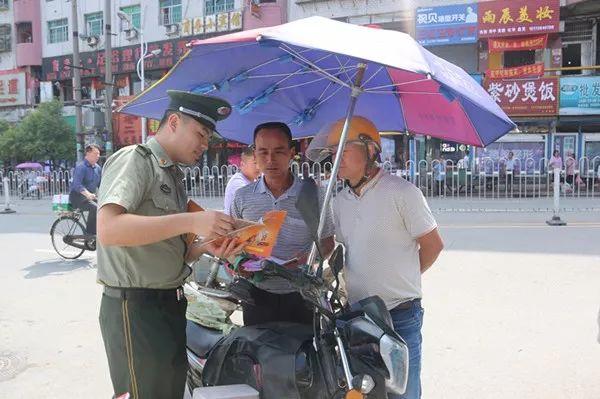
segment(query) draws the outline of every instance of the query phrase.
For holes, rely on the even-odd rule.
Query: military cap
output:
[[[217,122],[226,119],[230,114],[232,109],[230,104],[221,98],[176,90],[166,90],[171,100],[167,110],[177,111],[189,116],[206,126],[216,131],[216,126]]]

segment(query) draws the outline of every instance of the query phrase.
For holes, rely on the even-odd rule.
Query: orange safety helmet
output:
[[[381,152],[381,138],[379,132],[373,123],[367,118],[360,116],[353,116],[350,121],[350,124],[347,135],[347,142],[359,142],[367,144],[371,142],[375,144],[378,152]],[[330,147],[338,145],[340,140],[345,121],[345,117],[332,124],[327,132],[327,147]]]

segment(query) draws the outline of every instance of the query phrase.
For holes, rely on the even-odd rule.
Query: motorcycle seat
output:
[[[186,331],[187,339],[187,347],[198,356],[201,358],[206,358],[211,350],[224,336],[220,330],[216,330],[205,327],[187,319]]]

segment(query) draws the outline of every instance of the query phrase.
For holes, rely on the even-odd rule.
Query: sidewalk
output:
[[[553,198],[509,199],[476,199],[428,198],[427,202],[432,210],[437,213],[450,212],[484,212],[554,212]],[[600,200],[596,198],[560,198],[560,212],[600,212]],[[33,214],[52,214],[52,201],[48,199],[34,200],[36,199],[18,200],[11,201],[10,207],[18,213]],[[206,209],[223,210],[223,197],[194,197],[193,199]]]

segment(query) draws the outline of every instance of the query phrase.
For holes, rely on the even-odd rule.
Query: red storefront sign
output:
[[[516,0],[510,1],[501,0],[490,2],[482,2],[478,3],[478,12],[479,38],[517,36],[545,33],[559,32],[560,5],[560,0]]]
[[[486,79],[484,86],[489,94],[500,106],[508,115],[517,116],[546,116],[558,114],[558,101],[559,93],[558,80],[555,76],[554,77],[540,78],[514,80],[502,79]]]
[[[525,76],[532,77],[532,76],[539,77],[544,74],[544,63],[539,63],[537,64],[521,66],[513,68],[499,69],[488,69],[486,72],[486,77],[492,79],[512,78],[527,77]]]
[[[135,116],[117,112],[113,112],[113,118],[114,146],[117,148],[123,147],[129,145],[141,143],[141,118]],[[122,96],[115,99],[117,106],[121,106],[135,97],[133,96]]]
[[[501,39],[489,39],[488,43],[489,51],[492,52],[517,51],[522,50],[533,50],[546,48],[547,42],[547,35],[539,35],[535,36],[528,36],[519,38]]]

